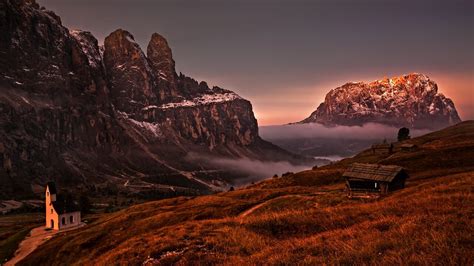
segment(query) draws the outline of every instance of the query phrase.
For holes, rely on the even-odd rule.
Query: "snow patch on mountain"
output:
[[[137,129],[141,132],[145,133],[147,135],[155,138],[159,138],[163,137],[163,133],[161,132],[160,125],[157,123],[152,123],[144,121],[138,121],[134,119],[131,118],[129,114],[125,113],[126,112],[117,111],[117,112],[121,117],[121,118],[125,120],[136,129]]]
[[[145,111],[153,109],[166,109],[173,108],[192,107],[202,105],[207,105],[211,104],[218,103],[233,101],[239,99],[243,99],[235,93],[231,92],[227,92],[228,93],[205,94],[195,98],[189,100],[185,100],[178,102],[167,103],[160,106],[152,105],[144,107],[142,110]]]

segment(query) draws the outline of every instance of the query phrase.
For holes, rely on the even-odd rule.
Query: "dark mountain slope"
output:
[[[0,173],[1,197],[29,195],[50,179],[55,179],[61,187],[93,191],[113,185],[130,194],[145,190],[175,194],[193,194],[223,189],[238,176],[223,169],[215,169],[212,164],[185,160],[187,154],[191,152],[213,157],[235,158],[245,157],[256,160],[285,160],[296,164],[307,162],[304,158],[294,155],[262,140],[258,135],[258,127],[250,102],[230,91],[216,87],[211,88],[204,82],[200,82],[175,72],[171,50],[164,38],[157,34],[152,35],[146,55],[126,30],[113,31],[106,39],[103,47],[99,47],[96,39],[88,32],[66,29],[57,15],[40,7],[33,1],[0,0],[0,138]],[[212,172],[205,181],[197,177],[197,173]]]

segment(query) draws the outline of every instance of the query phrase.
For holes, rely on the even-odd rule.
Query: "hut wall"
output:
[[[389,191],[393,191],[395,190],[402,189],[406,186],[405,185],[406,176],[402,174],[400,175],[398,175],[389,185]]]
[[[378,182],[370,180],[359,180],[349,179],[348,182],[349,189],[352,191],[360,191],[379,192],[380,190],[380,186]]]

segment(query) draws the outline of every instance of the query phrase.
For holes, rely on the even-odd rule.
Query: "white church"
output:
[[[58,195],[55,184],[54,182],[48,182],[46,188],[45,196],[46,222],[46,228],[50,228],[55,230],[59,230],[73,227],[77,226],[81,224],[81,214],[77,205],[72,201]]]

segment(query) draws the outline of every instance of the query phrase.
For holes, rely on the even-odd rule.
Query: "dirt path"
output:
[[[269,201],[264,201],[266,202],[263,202],[254,206],[251,208],[243,212],[239,215],[239,218],[241,219],[241,223],[243,218],[244,218],[255,211],[256,210],[268,202]]]
[[[258,204],[243,212],[239,214],[238,218],[240,219],[240,223],[242,224],[245,217],[251,214],[255,211],[260,208],[264,205],[272,201],[279,199],[294,197],[309,197],[306,195],[291,194],[289,195],[284,195],[279,197],[273,198]],[[317,194],[326,194],[326,192],[321,192],[319,193],[314,193]]]
[[[8,261],[3,265],[7,266],[11,266],[15,265],[31,253],[39,246],[48,240],[52,238],[55,234],[62,233],[76,229],[84,226],[85,224],[83,223],[77,227],[65,229],[60,231],[58,230],[50,230],[46,231],[44,226],[39,227],[32,229],[29,235],[21,242],[12,259]]]
[[[286,195],[282,196],[271,199],[268,200],[256,205],[249,209],[243,212],[239,215],[240,221],[240,223],[242,223],[244,218],[252,213],[264,205],[270,202],[271,201],[278,199],[290,197],[302,197],[299,195]]]

